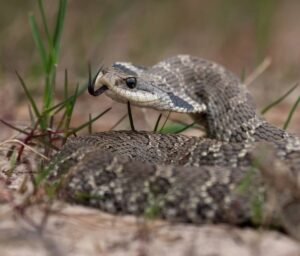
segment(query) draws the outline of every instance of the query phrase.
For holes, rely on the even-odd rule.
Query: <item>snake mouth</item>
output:
[[[98,96],[102,94],[109,89],[108,88],[106,85],[104,85],[99,88],[95,90],[94,91],[94,86],[90,87],[89,85],[88,90],[88,91],[91,95],[96,96]]]
[[[96,75],[95,75],[93,79],[91,77],[91,69],[89,65],[89,73],[88,90],[89,94],[93,96],[98,96],[102,94],[109,89],[106,85],[102,85],[102,86],[95,90],[95,87],[98,76],[103,76],[104,72],[102,67],[98,70]]]

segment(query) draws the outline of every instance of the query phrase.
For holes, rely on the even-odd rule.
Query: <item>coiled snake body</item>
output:
[[[300,142],[299,138],[271,125],[256,113],[252,97],[237,77],[220,65],[206,60],[186,55],[179,55],[161,62],[149,68],[140,67],[129,63],[116,63],[110,68],[100,71],[90,85],[89,92],[95,96],[105,93],[110,97],[119,101],[156,109],[190,113],[196,121],[205,125],[207,132],[207,138],[189,137],[183,135],[161,134],[147,132],[117,131],[99,133],[69,139],[60,152],[55,156],[50,164],[54,168],[50,178],[51,182],[61,180],[61,196],[66,200],[99,208],[112,213],[127,213],[139,215],[150,213],[171,220],[199,223],[222,222],[240,224],[253,222],[253,202],[265,196],[265,181],[253,164],[253,153],[257,150],[257,145],[264,141],[272,144],[277,158],[288,166],[288,169],[296,178],[300,169]],[[99,87],[96,91],[95,86]]]

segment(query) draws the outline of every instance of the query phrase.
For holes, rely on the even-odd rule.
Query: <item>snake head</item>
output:
[[[97,96],[104,93],[112,99],[126,104],[128,101],[134,105],[152,108],[158,110],[165,110],[170,111],[191,113],[200,112],[195,101],[195,105],[191,104],[192,99],[188,99],[181,91],[171,90],[167,83],[164,78],[151,73],[148,69],[125,62],[116,62],[108,69],[101,69],[92,81],[90,78],[89,91],[91,95]],[[95,86],[99,89],[94,90]]]
[[[97,96],[104,93],[111,98],[119,102],[125,103],[129,101],[134,104],[144,106],[149,104],[151,105],[157,101],[159,101],[160,95],[153,87],[149,82],[142,78],[143,68],[138,68],[129,63],[115,63],[112,67],[106,70],[100,70],[92,82],[89,88],[95,87],[99,88],[93,93],[90,92],[93,96]]]

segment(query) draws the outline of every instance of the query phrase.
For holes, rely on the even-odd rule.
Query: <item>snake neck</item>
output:
[[[194,114],[193,117],[195,121],[200,123],[205,126],[208,138],[229,142],[246,142],[265,141],[277,144],[283,141],[288,141],[291,136],[285,131],[274,126],[266,121],[265,119],[255,112],[251,98],[245,97],[248,99],[235,104],[230,104],[224,97],[221,96],[217,97],[211,97],[207,104],[207,112],[204,114]]]
[[[245,142],[266,141],[276,143],[286,139],[289,137],[288,133],[272,125],[267,122],[261,117],[259,115],[255,115],[248,119],[242,119],[238,121],[239,117],[228,117],[224,118],[224,115],[218,115],[218,112],[209,113],[204,114],[192,114],[193,119],[198,123],[205,127],[207,137],[220,141],[231,142]]]
[[[200,123],[206,127],[208,137],[219,140],[228,142],[265,141],[275,142],[286,138],[287,134],[285,131],[273,126],[264,120],[256,111],[255,103],[246,86],[242,84],[238,78],[230,72],[218,65],[209,63],[207,67],[200,66],[203,70],[198,73],[197,84],[193,89],[193,95],[190,95],[195,99],[200,99],[206,105],[206,109],[205,113],[191,114],[195,121]]]
[[[237,108],[221,108],[219,104],[214,104],[214,102],[211,102],[206,105],[208,105],[207,112],[199,114],[192,114],[193,119],[198,123],[205,127],[207,137],[221,141],[232,142],[237,142],[254,141],[259,140],[258,135],[258,129],[265,128],[266,123],[261,117],[249,110],[246,112],[247,116],[242,116],[242,113],[239,112]],[[242,109],[245,106],[241,106]]]

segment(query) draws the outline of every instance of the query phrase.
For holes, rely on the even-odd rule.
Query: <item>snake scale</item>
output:
[[[266,188],[259,171],[253,165],[253,153],[262,142],[272,143],[277,158],[287,165],[296,178],[300,169],[300,141],[298,137],[273,126],[256,113],[253,99],[247,89],[235,75],[220,65],[207,60],[187,55],[179,55],[166,59],[151,67],[143,67],[124,62],[116,62],[109,68],[100,70],[88,87],[90,94],[97,96],[103,93],[120,102],[129,102],[135,105],[154,109],[188,113],[198,122],[205,126],[207,134],[205,138],[171,134],[162,134],[143,131],[112,131],[71,138],[67,142],[51,161],[52,171],[49,179],[52,183],[60,181],[60,196],[65,200],[98,208],[111,213],[143,215],[154,211],[156,216],[173,221],[199,223],[231,223],[239,225],[253,223],[253,202],[258,198],[264,197]],[[242,185],[246,182],[247,186]]]

